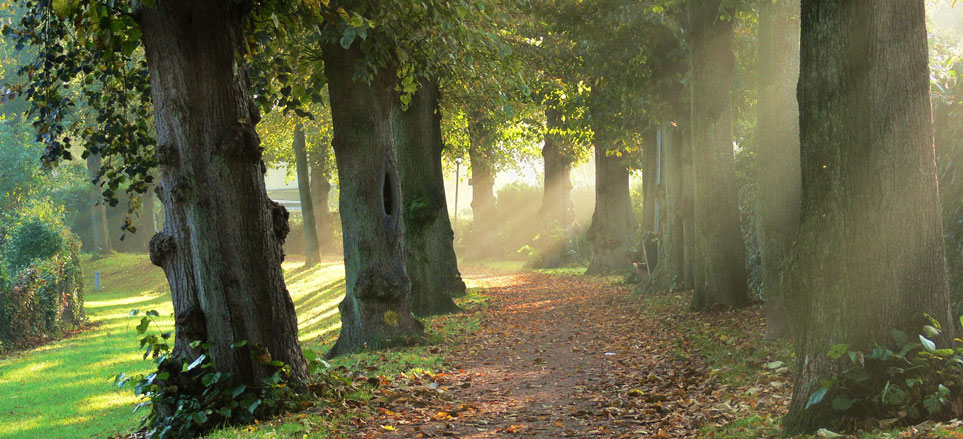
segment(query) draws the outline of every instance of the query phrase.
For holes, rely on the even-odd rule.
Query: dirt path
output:
[[[533,273],[482,276],[477,273],[470,277],[488,286],[492,305],[483,311],[481,330],[462,343],[449,347],[457,371],[434,378],[433,382],[414,382],[426,398],[412,397],[391,409],[382,409],[380,418],[367,420],[359,437],[441,437],[480,438],[509,437],[696,437],[703,424],[725,421],[718,404],[724,404],[725,387],[714,383],[702,360],[680,356],[680,338],[669,327],[643,314],[640,301],[612,281],[599,278],[558,276]]]

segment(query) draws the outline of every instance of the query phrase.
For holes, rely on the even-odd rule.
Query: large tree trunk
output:
[[[560,131],[563,127],[561,111],[553,108],[545,108],[547,130],[541,152],[543,159],[544,178],[542,202],[539,213],[541,233],[534,243],[537,253],[537,259],[533,261],[533,266],[544,268],[556,267],[563,264],[568,240],[566,236],[574,221],[574,204],[571,194],[571,170],[573,160],[571,146],[567,144]]]
[[[745,268],[745,250],[740,223],[732,139],[732,115],[730,97],[734,74],[734,57],[732,49],[733,21],[720,19],[720,0],[712,0],[704,2],[689,2],[689,9],[692,32],[690,58],[694,192],[694,210],[696,249],[695,258],[695,292],[692,308],[696,310],[709,310],[719,305],[726,307],[739,307],[748,304],[747,272]]]
[[[307,379],[307,366],[297,338],[297,319],[294,306],[285,286],[281,265],[283,259],[282,244],[287,232],[287,211],[267,197],[263,178],[264,168],[255,124],[260,117],[249,95],[250,85],[242,60],[246,8],[231,0],[199,2],[184,0],[166,0],[140,10],[138,16],[148,61],[157,128],[157,156],[161,172],[157,193],[165,207],[164,229],[150,240],[151,262],[163,268],[172,289],[176,336],[173,353],[177,357],[195,358],[200,352],[190,346],[193,341],[205,341],[209,347],[207,354],[218,370],[230,373],[230,381],[258,387],[278,369],[255,358],[257,353],[290,365],[292,379],[296,382]],[[235,348],[232,344],[247,340],[246,346]]]
[[[314,266],[320,262],[320,251],[312,195],[310,189],[309,167],[307,158],[305,132],[300,124],[295,127],[292,147],[295,155],[297,179],[302,212],[302,216],[305,244],[305,266]]]
[[[600,125],[594,128],[596,138],[595,144],[596,199],[592,222],[588,231],[588,237],[592,246],[592,258],[585,274],[605,274],[625,272],[631,269],[630,251],[633,240],[633,225],[629,184],[629,170],[623,158],[609,152],[606,133]]]
[[[106,208],[98,185],[92,183],[89,194],[90,208],[90,222],[92,245],[92,252],[101,254],[110,253],[112,250],[107,221]],[[86,160],[89,178],[92,182],[98,175],[101,169],[102,163],[102,156],[99,154],[89,154]]]
[[[684,256],[683,275],[684,285],[688,288],[693,288],[695,284],[695,261],[696,249],[694,207],[694,183],[691,132],[691,122],[686,118],[680,125],[678,132],[680,153],[682,185],[680,194],[679,205],[681,219],[683,226],[683,238]]]
[[[155,192],[156,186],[150,185],[146,191],[140,196],[143,198],[141,215],[146,216],[145,220],[147,225],[149,226],[149,230],[142,233],[149,233],[152,235],[160,231],[157,220],[156,213],[156,204],[155,206],[156,199]]]
[[[329,198],[332,187],[329,176],[326,171],[327,167],[326,161],[327,157],[328,139],[324,138],[316,147],[308,151],[310,166],[310,187],[313,200],[314,215],[319,245],[319,253],[328,254],[334,252],[334,228],[332,215],[329,205]]]
[[[572,187],[571,178],[571,169],[573,160],[571,148],[566,146],[563,136],[559,135],[558,130],[563,129],[560,109],[546,108],[545,113],[548,131],[545,136],[543,147],[541,152],[544,166],[544,176],[543,197],[540,215],[544,221],[547,227],[568,227],[574,219],[574,207],[571,192]]]
[[[798,106],[796,100],[796,85],[799,73],[799,0],[782,0],[777,2],[762,2],[759,16],[759,50],[758,54],[759,76],[756,131],[759,169],[757,196],[757,219],[767,323],[767,338],[774,339],[789,336],[789,323],[784,304],[781,279],[790,267],[787,259],[800,222],[801,177],[799,147]]]
[[[804,408],[821,380],[840,372],[845,365],[826,356],[830,347],[845,342],[851,350],[871,351],[875,343],[890,345],[893,329],[910,334],[920,333],[926,312],[951,328],[949,301],[933,141],[924,0],[896,2],[834,2],[803,0],[801,11],[801,68],[798,89],[803,190],[801,227],[791,256],[794,269],[791,309],[797,357],[795,372],[793,397],[785,424],[790,433],[808,432],[831,423],[838,412],[831,408],[832,392],[820,404]],[[941,341],[949,344],[954,331],[946,330]]]
[[[658,234],[660,230],[657,224],[657,212],[660,196],[657,180],[659,172],[660,158],[658,139],[658,129],[648,128],[642,134],[642,159],[643,163],[642,190],[643,194],[642,205],[641,231],[643,235],[649,233]],[[650,273],[656,267],[648,267]]]
[[[397,151],[404,207],[405,244],[408,249],[406,269],[411,280],[413,302],[412,309],[415,314],[421,316],[444,314],[460,311],[451,297],[464,295],[466,288],[457,266],[457,260],[453,245],[454,237],[448,214],[441,157],[443,149],[441,130],[440,93],[437,81],[425,80],[412,98],[407,111],[399,112],[395,127]]]
[[[685,182],[683,174],[682,150],[683,146],[680,130],[665,122],[661,127],[662,137],[663,166],[661,174],[664,190],[664,213],[661,217],[660,255],[659,262],[646,285],[646,291],[657,291],[682,288],[685,284],[685,234],[684,211],[682,203]]]
[[[339,208],[342,226],[347,292],[339,307],[342,324],[340,337],[327,356],[331,357],[357,351],[367,345],[374,347],[380,344],[405,342],[423,335],[423,325],[412,316],[411,282],[405,269],[406,263],[402,218],[402,196],[396,158],[392,120],[399,98],[394,91],[395,69],[382,69],[371,79],[370,84],[354,80],[355,66],[365,56],[357,43],[346,50],[335,44],[323,47],[325,70],[330,86],[330,101],[334,132],[333,142],[340,184]]]
[[[495,195],[494,191],[495,171],[492,165],[490,154],[492,131],[487,125],[488,121],[481,118],[474,118],[470,123],[469,132],[470,136],[469,159],[471,167],[472,200],[471,205],[472,213],[471,244],[468,252],[475,258],[491,258],[497,256],[498,240],[498,222],[495,217]]]

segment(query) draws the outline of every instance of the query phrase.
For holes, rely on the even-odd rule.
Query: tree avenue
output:
[[[161,438],[355,435],[363,437],[472,436],[482,430],[550,437],[774,437],[783,435],[889,437],[904,433],[960,434],[963,396],[963,275],[963,179],[958,178],[963,144],[963,7],[949,1],[731,0],[383,0],[207,0],[18,0],[4,17],[0,54],[0,268],[0,394],[0,433],[16,438],[99,434]],[[139,427],[100,386],[71,385],[102,374],[133,388],[146,412]],[[146,373],[102,369],[127,364],[128,347],[153,362]],[[527,400],[509,417],[501,409],[513,398]],[[70,362],[69,372],[43,370],[52,361]],[[297,196],[301,217],[279,204]],[[561,400],[573,410],[542,411]],[[330,260],[340,242],[344,265]],[[605,399],[604,417],[590,411]]]

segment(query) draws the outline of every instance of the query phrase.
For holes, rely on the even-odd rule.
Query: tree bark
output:
[[[641,224],[642,228],[641,232],[644,235],[650,232],[657,234],[660,232],[656,223],[656,210],[660,196],[657,182],[657,178],[659,162],[658,139],[657,140],[658,132],[656,128],[648,128],[642,134],[643,188],[642,213]],[[650,273],[656,267],[648,267]]]
[[[732,139],[732,115],[730,97],[734,75],[734,55],[732,49],[733,21],[719,19],[721,0],[712,0],[704,2],[689,2],[689,10],[692,30],[690,58],[694,192],[695,250],[695,292],[692,309],[707,311],[719,306],[727,308],[745,306],[748,302],[747,273],[745,266],[745,250],[740,225]]]
[[[86,160],[88,175],[91,181],[92,185],[89,192],[90,210],[90,223],[93,253],[103,254],[110,253],[112,249],[106,214],[106,207],[103,201],[103,197],[99,190],[99,186],[93,182],[100,172],[102,164],[102,156],[99,154],[89,154]]]
[[[300,124],[295,127],[292,146],[295,156],[298,186],[302,212],[302,216],[305,244],[305,266],[314,266],[320,262],[320,255],[318,231],[315,221],[316,217],[314,211],[313,200],[310,188],[309,168],[306,150],[306,143],[305,134]]]
[[[768,339],[787,337],[790,331],[781,279],[789,269],[788,257],[799,226],[800,217],[801,179],[798,118],[798,105],[796,101],[796,85],[799,74],[799,0],[782,0],[777,2],[763,2],[760,7],[759,20],[759,47],[758,58],[759,74],[756,133],[759,170],[757,200],[758,239],[760,248]]]
[[[572,186],[571,179],[571,171],[573,159],[571,147],[559,132],[563,127],[561,111],[550,107],[545,109],[546,123],[547,130],[541,152],[543,159],[544,178],[542,203],[539,213],[539,219],[541,223],[541,233],[534,244],[537,250],[537,258],[533,262],[533,266],[544,268],[558,267],[564,264],[563,256],[568,242],[567,235],[574,222],[574,202],[571,195]]]
[[[566,147],[565,140],[557,131],[563,129],[560,110],[548,108],[545,111],[547,129],[541,154],[543,158],[544,168],[544,180],[542,205],[540,214],[548,227],[567,227],[574,221],[574,205],[571,194],[572,187],[571,178],[571,170],[573,159],[570,147]]]
[[[230,382],[260,387],[277,369],[254,358],[265,355],[288,364],[293,382],[301,382],[307,379],[307,366],[298,341],[295,308],[285,286],[282,270],[282,244],[287,232],[287,211],[267,197],[263,178],[264,168],[255,124],[260,117],[249,95],[250,86],[242,58],[246,8],[231,0],[200,2],[184,0],[168,0],[141,9],[137,16],[142,32],[149,68],[157,129],[157,154],[161,175],[157,191],[165,209],[165,225],[150,241],[151,261],[164,269],[172,291],[176,336],[173,351],[175,357],[194,358],[201,353],[189,345],[196,340],[209,344],[207,355],[218,370],[230,373]],[[247,345],[235,349],[231,344],[247,340]]]
[[[472,223],[470,253],[477,258],[489,258],[496,257],[497,253],[498,229],[495,217],[495,195],[494,190],[495,174],[490,155],[492,131],[487,125],[488,121],[476,116],[470,123],[469,132],[470,139],[469,156],[471,171],[472,200],[471,205],[473,218]]]
[[[596,201],[591,224],[587,234],[592,246],[592,257],[585,274],[607,274],[625,272],[631,269],[630,249],[634,234],[629,186],[629,169],[622,158],[608,152],[609,140],[604,128],[600,124],[593,127],[595,139]]]
[[[464,295],[466,288],[458,269],[453,243],[454,236],[449,219],[444,184],[444,176],[441,159],[443,148],[441,128],[440,91],[437,81],[424,80],[412,99],[407,110],[398,114],[395,127],[398,162],[403,200],[407,270],[411,281],[413,302],[412,309],[415,314],[421,316],[445,314],[460,311],[451,297]]]
[[[682,204],[684,185],[682,153],[682,140],[678,129],[667,123],[662,123],[663,167],[661,175],[664,188],[664,213],[662,217],[660,255],[659,262],[646,285],[646,291],[661,291],[682,288],[685,284],[685,235],[684,212]]]
[[[805,409],[811,395],[820,387],[819,380],[839,373],[844,365],[827,357],[829,347],[845,342],[851,350],[871,351],[875,343],[891,345],[893,329],[918,335],[927,313],[951,328],[950,311],[934,150],[924,0],[896,2],[852,2],[803,0],[801,10],[801,65],[798,91],[803,192],[801,226],[791,255],[793,269],[791,304],[797,358],[808,360],[795,362],[793,398],[784,424],[789,433],[809,432],[833,422],[838,411],[831,410],[832,392],[820,403]],[[947,330],[937,342],[948,346],[955,331]]]
[[[358,351],[367,345],[374,347],[387,343],[407,342],[423,335],[423,325],[413,317],[411,283],[405,269],[406,261],[402,219],[402,196],[396,157],[392,121],[399,98],[394,91],[395,69],[385,68],[376,73],[369,84],[354,80],[355,66],[365,56],[357,43],[344,50],[337,44],[323,47],[325,72],[329,82],[330,101],[334,133],[333,144],[340,180],[339,210],[341,215],[347,291],[344,299],[339,306],[342,324],[340,337],[327,356],[331,357]]]
[[[333,253],[335,249],[334,242],[334,228],[332,214],[329,207],[329,198],[332,187],[325,162],[327,158],[328,139],[326,138],[313,149],[307,152],[310,162],[310,183],[311,193],[314,198],[313,207],[320,254],[326,254]]]
[[[684,256],[683,275],[684,283],[687,288],[693,288],[695,284],[695,256],[696,252],[694,206],[694,183],[691,132],[691,122],[687,119],[682,121],[678,132],[680,153],[682,185],[680,194],[679,205],[681,219],[683,226],[683,252]]]

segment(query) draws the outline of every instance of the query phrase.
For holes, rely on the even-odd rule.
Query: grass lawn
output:
[[[158,321],[170,327],[172,309],[168,286],[162,271],[150,263],[147,255],[120,254],[103,259],[85,262],[85,296],[88,315],[94,327],[78,335],[0,359],[0,439],[104,438],[136,427],[142,413],[131,413],[136,397],[129,389],[116,389],[111,378],[118,372],[132,374],[148,372],[152,363],[143,360],[136,348],[139,339],[134,328],[139,320],[127,316],[132,309],[158,310],[163,318]],[[300,325],[300,339],[306,348],[320,350],[336,336],[340,323],[337,307],[344,294],[343,264],[329,262],[308,270],[302,269],[299,261],[293,260],[284,265],[288,287],[296,304]],[[93,271],[100,271],[102,287],[98,292],[93,290]]]
[[[117,389],[111,378],[120,371],[129,375],[149,372],[153,363],[143,359],[137,348],[139,338],[134,329],[140,319],[128,317],[131,310],[158,310],[160,328],[170,328],[172,309],[169,289],[162,270],[152,265],[146,254],[119,254],[99,260],[85,260],[85,296],[88,315],[94,327],[75,336],[0,359],[0,439],[104,438],[135,429],[144,413],[131,413],[138,400],[130,389]],[[337,307],[345,292],[344,269],[342,262],[329,261],[305,270],[300,259],[290,258],[283,266],[288,289],[295,303],[299,322],[299,336],[303,347],[322,354],[334,343],[340,327],[340,318]],[[444,360],[438,349],[428,346],[414,346],[342,357],[330,363],[378,375],[392,376],[402,373],[431,372],[444,368]],[[212,433],[214,438],[332,437],[349,428],[347,417],[334,419],[313,415],[299,415],[291,419],[280,419],[254,427],[241,427]],[[461,336],[478,328],[478,315],[461,314],[454,316],[424,319],[431,339],[439,343],[444,337]],[[463,307],[480,306],[484,301],[473,287],[468,296],[458,300]],[[101,290],[93,291],[94,271],[101,272]],[[357,395],[362,401],[370,395]]]

